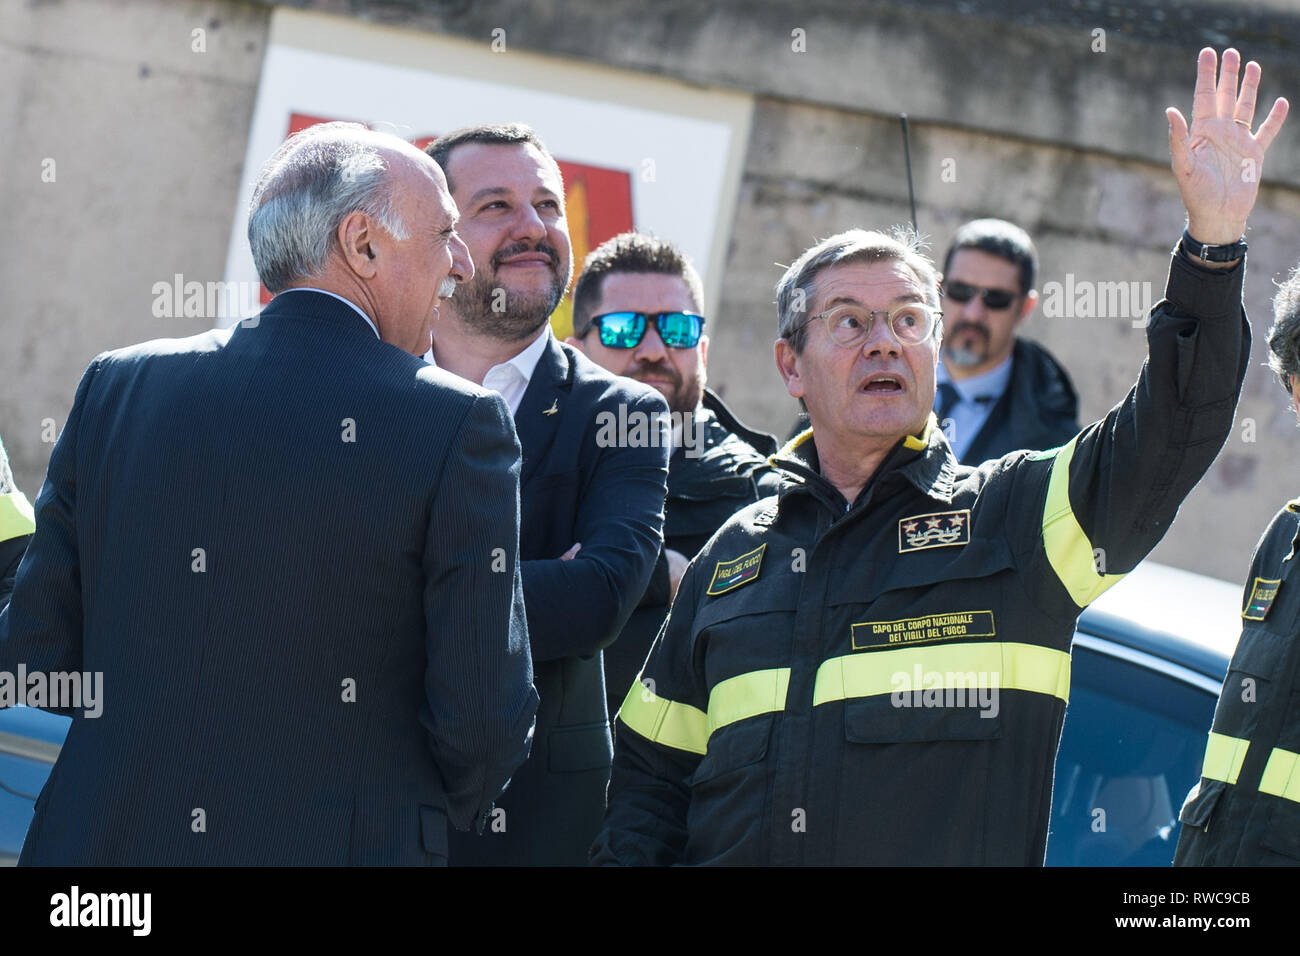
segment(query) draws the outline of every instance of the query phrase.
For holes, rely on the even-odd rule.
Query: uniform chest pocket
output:
[[[1268,680],[1274,678],[1284,662],[1291,637],[1271,632],[1259,626],[1248,624],[1244,629],[1228,669]]]
[[[944,547],[881,555],[878,567],[863,567],[863,574],[837,576],[828,591],[828,605],[869,604],[888,592],[920,588],[930,589],[947,584],[950,596],[955,597],[965,589],[971,598],[981,597],[986,600],[977,607],[994,607],[986,601],[996,597],[998,588],[989,588],[989,579],[1015,567],[1015,560],[1005,540],[999,538],[973,540],[961,547]],[[858,563],[845,561],[845,567],[856,567]]]
[[[707,752],[687,781],[688,786],[695,787],[709,783],[724,775],[759,763],[765,759],[774,721],[773,715],[764,715],[735,723],[715,730],[708,741]]]
[[[993,740],[1002,736],[996,688],[934,688],[930,690],[906,691],[846,702],[844,706],[844,727],[846,742],[871,744]]]

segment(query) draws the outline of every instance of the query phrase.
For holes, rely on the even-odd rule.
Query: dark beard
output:
[[[552,261],[552,282],[547,292],[523,294],[506,289],[497,279],[497,269],[500,260],[529,250],[527,246],[514,246],[501,250],[492,257],[489,269],[478,271],[470,282],[456,291],[453,300],[453,308],[467,331],[507,342],[518,341],[532,337],[548,320],[559,304],[567,283],[559,274],[559,253],[547,243],[539,243],[536,249],[549,255]]]

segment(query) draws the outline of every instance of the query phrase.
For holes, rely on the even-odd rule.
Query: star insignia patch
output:
[[[942,547],[966,545],[970,540],[970,509],[956,511],[910,516],[899,520],[899,553]]]

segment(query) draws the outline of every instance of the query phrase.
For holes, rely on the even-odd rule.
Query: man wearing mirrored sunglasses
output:
[[[1037,267],[1037,253],[1029,235],[1018,226],[1000,219],[979,219],[959,227],[946,254],[942,289],[945,331],[942,362],[937,370],[936,415],[957,457],[964,464],[974,465],[1017,449],[1043,450],[1061,445],[1079,430],[1077,396],[1067,372],[1044,348],[1015,334],[1039,302],[1034,286]]]
[[[637,233],[625,233],[604,242],[587,257],[574,291],[574,336],[568,340],[608,371],[651,385],[663,394],[678,421],[670,464],[665,512],[664,547],[645,595],[617,641],[604,650],[607,698],[612,718],[640,669],[666,614],[688,562],[728,517],[746,505],[778,490],[780,478],[765,459],[777,449],[775,437],[746,427],[705,383],[709,338],[704,333],[702,282],[690,260],[669,241]]]

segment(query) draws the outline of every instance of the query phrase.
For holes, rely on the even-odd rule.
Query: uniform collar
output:
[[[944,504],[951,503],[959,465],[942,431],[938,426],[936,416],[932,412],[920,436],[905,436],[888,454],[868,483],[869,487],[894,471],[924,494]],[[785,479],[780,490],[780,498],[783,503],[788,493],[809,489],[810,485],[833,487],[821,474],[813,430],[809,428],[793,438],[779,451],[769,459],[769,464],[780,470]]]

